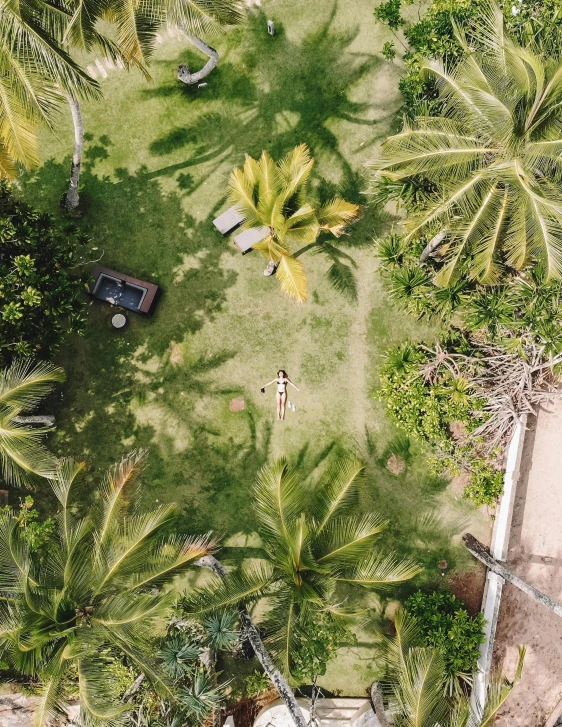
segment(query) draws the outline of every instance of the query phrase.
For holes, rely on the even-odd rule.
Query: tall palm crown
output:
[[[239,206],[245,218],[244,228],[263,226],[270,228],[266,239],[253,246],[278,264],[277,274],[282,290],[295,300],[304,301],[307,294],[306,277],[302,263],[290,254],[292,245],[305,245],[314,243],[321,232],[326,231],[338,237],[343,233],[346,225],[357,216],[359,206],[337,198],[324,205],[313,206],[309,198],[309,178],[314,162],[306,145],[301,144],[276,163],[265,150],[258,162],[248,155],[243,168],[235,168],[231,174],[229,185],[231,201]]]
[[[395,617],[396,635],[388,641],[386,657],[387,669],[386,692],[393,725],[397,727],[487,727],[491,725],[521,675],[525,650],[520,648],[518,668],[513,682],[508,682],[499,675],[492,675],[489,681],[485,703],[471,707],[470,699],[464,694],[457,694],[453,697],[446,697],[447,671],[439,650],[434,647],[419,646],[421,640],[419,628],[415,620],[405,612],[399,610]]]
[[[148,75],[147,66],[155,46],[157,32],[163,23],[180,28],[195,35],[213,35],[219,33],[222,27],[239,23],[243,16],[243,6],[240,0],[151,0],[129,3],[118,0],[70,0],[45,0],[46,5],[52,9],[53,22],[58,23],[63,42],[69,46],[89,50],[96,47],[109,57],[140,68]],[[100,30],[99,20],[109,21],[115,29],[114,39]]]
[[[381,158],[374,162],[375,179],[413,181],[427,189],[423,213],[408,219],[406,240],[424,233],[430,235],[447,230],[445,263],[438,275],[439,284],[450,285],[463,272],[485,284],[496,284],[506,266],[519,270],[532,262],[541,262],[548,277],[560,277],[562,273],[562,116],[559,111],[562,98],[562,62],[558,59],[547,59],[529,45],[523,49],[505,34],[502,12],[493,5],[478,19],[471,41],[478,50],[470,50],[459,30],[458,37],[465,45],[467,56],[451,71],[437,61],[426,61],[424,70],[435,77],[440,86],[441,116],[422,116],[384,143]]]
[[[45,124],[52,128],[55,122],[56,113],[67,92],[78,98],[95,98],[99,96],[98,86],[59,45],[55,27],[47,20],[43,3],[32,0],[22,0],[16,3],[4,3],[0,11],[0,107],[0,176],[13,176],[18,164],[28,167],[36,164],[39,160],[36,129],[39,124]]]
[[[13,514],[2,513],[0,520],[0,588],[3,604],[0,614],[0,651],[20,673],[39,677],[42,684],[42,700],[38,716],[40,726],[49,722],[59,714],[68,674],[78,679],[82,723],[113,720],[124,708],[116,703],[107,674],[108,662],[117,654],[127,657],[151,682],[153,687],[164,697],[173,697],[168,683],[149,657],[148,638],[153,636],[156,624],[168,611],[171,594],[163,595],[161,588],[213,547],[209,537],[188,538],[165,535],[175,511],[173,505],[162,506],[147,512],[139,512],[134,508],[136,477],[141,456],[133,453],[110,471],[99,490],[99,499],[84,518],[75,516],[72,497],[82,465],[67,460],[61,464],[51,486],[61,506],[58,516],[58,537],[53,548],[40,554],[31,553]]]
[[[41,363],[35,366],[28,360],[14,361],[11,366],[0,373],[0,468],[2,476],[7,483],[18,486],[31,485],[39,478],[49,478],[55,475],[58,461],[39,441],[50,429],[46,427],[29,428],[21,418],[22,414],[33,410],[45,397],[56,383],[64,380],[64,371],[48,363]]]
[[[277,662],[287,675],[291,673],[291,656],[294,642],[300,628],[313,620],[317,612],[330,612],[334,618],[345,616],[345,609],[341,607],[346,599],[339,587],[356,586],[369,589],[383,589],[412,577],[421,570],[414,564],[391,555],[383,556],[373,550],[374,542],[387,523],[376,513],[352,514],[358,489],[362,483],[363,464],[354,458],[339,461],[330,471],[326,481],[312,488],[307,487],[298,473],[282,457],[266,467],[259,474],[254,490],[254,509],[263,543],[264,563],[256,568],[239,571],[215,582],[185,599],[183,605],[188,612],[204,612],[239,603],[252,603],[266,596],[269,608],[262,625],[267,637],[265,642]]]

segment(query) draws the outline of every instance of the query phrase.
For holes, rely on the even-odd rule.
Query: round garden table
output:
[[[127,321],[126,316],[121,313],[117,313],[112,317],[111,321],[114,328],[118,329],[122,329],[126,325]]]

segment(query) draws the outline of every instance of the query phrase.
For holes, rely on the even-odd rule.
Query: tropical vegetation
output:
[[[0,182],[0,243],[3,251],[0,260],[0,361],[6,365],[15,356],[39,356],[45,359],[56,350],[68,334],[83,332],[85,322],[81,297],[84,287],[84,273],[80,274],[79,268],[83,263],[81,252],[85,241],[84,236],[58,226],[50,215],[39,212],[16,198],[5,182]]]
[[[34,363],[30,358],[13,361],[10,367],[0,372],[0,417],[1,427],[0,450],[0,469],[3,480],[13,486],[34,486],[44,478],[52,478],[57,472],[57,460],[41,442],[51,428],[48,424],[31,424],[26,414],[33,411],[44,400],[55,384],[64,380],[63,370],[48,363]]]
[[[137,506],[141,453],[132,453],[115,466],[97,488],[98,498],[83,517],[76,513],[75,504],[83,464],[68,460],[61,461],[50,483],[59,505],[55,547],[37,554],[22,534],[16,512],[2,512],[0,516],[0,589],[2,596],[0,619],[0,650],[16,672],[40,679],[41,700],[37,716],[38,724],[45,725],[61,715],[73,683],[78,693],[82,722],[113,721],[127,708],[113,694],[111,681],[107,679],[107,669],[112,662],[126,657],[149,681],[162,698],[175,699],[173,686],[153,657],[153,639],[173,602],[173,592],[165,595],[163,588],[213,548],[215,542],[208,536],[189,537],[168,534],[175,510],[173,505],[163,505],[141,512]]]
[[[404,608],[408,615],[414,618],[419,632],[423,646],[435,648],[440,651],[447,678],[445,684],[446,693],[450,696],[460,693],[472,684],[472,677],[477,671],[480,654],[479,646],[484,642],[484,615],[480,612],[473,616],[468,613],[463,602],[448,590],[444,589],[430,593],[418,591],[411,595],[404,603]]]
[[[411,578],[421,570],[415,563],[373,550],[374,543],[387,523],[378,513],[354,514],[353,506],[362,483],[363,463],[351,456],[337,460],[324,481],[308,487],[297,470],[281,458],[264,467],[257,478],[254,490],[254,508],[258,529],[263,541],[261,564],[239,570],[188,595],[181,602],[186,613],[202,613],[243,603],[251,605],[267,597],[268,609],[260,623],[266,636],[265,645],[287,676],[293,674],[295,667],[293,656],[298,636],[328,612],[334,620],[349,617],[349,610],[342,606],[341,588],[353,586],[374,591],[384,590]]]
[[[307,280],[303,266],[298,257],[303,252],[302,248],[291,255],[291,250],[296,244],[310,249],[323,244],[317,239],[325,231],[338,238],[344,233],[346,225],[357,216],[359,207],[336,196],[324,204],[313,203],[310,196],[309,181],[314,162],[306,145],[302,143],[276,163],[265,150],[258,161],[248,155],[243,167],[234,169],[230,177],[229,185],[231,202],[238,206],[245,219],[243,228],[268,227],[267,237],[252,247],[261,252],[276,265],[276,274],[283,292],[300,303],[307,298]]]
[[[506,33],[502,13],[495,5],[474,20],[472,31],[478,50],[469,53],[466,39],[459,29],[457,35],[459,42],[465,45],[466,56],[450,69],[438,60],[422,61],[421,68],[435,78],[439,90],[440,114],[421,114],[384,143],[381,155],[373,164],[374,180],[415,187],[422,198],[419,213],[409,215],[404,243],[424,234],[428,241],[440,232],[438,285],[449,286],[465,275],[487,285],[498,283],[505,274],[540,262],[546,280],[562,276],[562,198],[557,191],[560,175],[558,160],[562,140],[558,106],[562,85],[562,65],[555,59],[547,59],[530,41],[524,48]]]
[[[417,621],[404,611],[399,611],[395,617],[396,635],[388,640],[386,658],[388,672],[385,684],[388,690],[387,704],[394,724],[403,727],[416,727],[420,725],[431,725],[435,727],[486,727],[492,723],[521,675],[525,650],[520,650],[518,668],[513,682],[508,681],[499,675],[495,675],[488,686],[485,704],[477,704],[475,709],[471,707],[469,695],[459,692],[450,697],[446,688],[448,677],[446,665],[439,647],[421,645],[422,640]]]
[[[69,188],[62,202],[67,212],[78,208],[81,175],[97,194],[81,229],[102,231],[105,260],[166,287],[165,311],[150,322],[131,319],[126,335],[111,328],[102,305],[88,308],[92,335],[61,352],[72,359],[69,403],[43,398],[63,376],[62,369],[30,358],[50,358],[69,334],[84,331],[82,238],[19,202],[4,184],[1,217],[0,345],[7,368],[0,378],[0,464],[7,485],[35,487],[34,496],[0,509],[0,668],[40,693],[39,725],[63,719],[67,699],[79,699],[81,724],[218,724],[226,698],[259,695],[274,684],[298,727],[305,723],[289,683],[314,683],[325,674],[343,645],[361,648],[351,627],[363,605],[377,603],[376,594],[400,586],[421,571],[416,555],[430,566],[426,582],[434,580],[437,548],[418,549],[419,511],[388,529],[380,551],[376,546],[388,521],[372,510],[390,502],[389,518],[431,487],[414,466],[401,482],[410,488],[402,502],[396,488],[365,481],[363,460],[342,455],[334,439],[345,429],[334,405],[329,422],[312,414],[327,447],[311,458],[301,440],[294,466],[281,458],[263,466],[248,507],[247,477],[268,461],[274,430],[258,430],[259,406],[248,393],[224,406],[235,390],[206,378],[231,360],[215,341],[245,335],[255,343],[251,368],[258,372],[270,338],[277,357],[280,341],[305,328],[318,351],[303,349],[302,370],[309,383],[325,377],[335,404],[338,386],[353,405],[353,426],[379,475],[397,442],[408,442],[402,435],[379,450],[368,431],[373,424],[358,395],[367,379],[344,389],[334,371],[341,361],[347,383],[350,359],[369,357],[368,336],[399,342],[409,324],[401,317],[387,319],[386,300],[377,309],[371,249],[352,259],[326,239],[341,236],[358,216],[365,135],[353,131],[373,125],[371,89],[363,104],[359,82],[374,60],[352,33],[332,29],[337,5],[326,24],[305,37],[265,36],[265,15],[234,0],[188,0],[180,5],[46,2],[4,12],[5,78],[0,93],[0,176],[37,164],[36,127],[56,128],[55,111],[68,102],[75,131]],[[503,444],[514,424],[513,408],[494,410],[482,380],[485,357],[511,373],[518,366],[490,347],[499,337],[511,339],[515,359],[534,361],[530,379],[542,382],[543,338],[556,354],[556,302],[545,292],[540,305],[521,290],[555,291],[542,258],[510,288],[505,270],[494,307],[485,276],[471,275],[464,257],[443,288],[433,285],[436,266],[443,273],[455,245],[458,208],[421,226],[422,234],[384,240],[379,250],[391,295],[418,314],[465,321],[460,335],[443,338],[434,348],[412,345],[392,349],[382,372],[382,391],[394,421],[441,459],[441,468],[471,472],[466,491],[475,502],[493,504],[502,486],[489,431],[498,422]],[[409,638],[405,615],[396,617],[402,663],[387,661],[395,724],[485,725],[510,690],[499,686],[482,715],[469,715],[466,698],[482,628],[452,595],[417,593],[405,602],[418,630]],[[151,121],[131,106],[127,123],[139,126],[133,157],[106,153],[114,141],[102,135],[83,163],[84,131],[81,103],[99,98],[100,88],[74,61],[92,53],[148,76],[152,53],[164,27],[178,28],[210,61],[196,74],[182,61],[176,78],[192,86],[210,73],[220,57],[203,39],[247,16],[252,29],[236,34],[213,88],[142,87],[140,104],[152,101],[165,134],[155,139]],[[245,216],[245,227],[266,226],[267,237],[258,245],[290,300],[305,301],[308,291],[301,255],[308,250],[329,253],[331,285],[341,293],[351,287],[358,310],[319,288],[313,292],[314,309],[303,315],[277,295],[250,314],[231,316],[225,329],[213,327],[242,291],[245,298],[266,283],[245,275],[221,241],[210,242],[211,221],[224,200],[203,189],[212,174],[226,174],[244,151],[247,162],[230,175],[230,197]],[[469,160],[393,179],[390,166],[378,182],[378,198],[395,196],[419,216],[446,188],[445,175],[483,171],[483,184],[508,196],[503,180],[487,176],[497,160]],[[97,469],[136,439],[158,449],[149,487],[139,488],[140,452],[125,457],[100,484]],[[236,547],[225,550],[225,567],[213,557],[216,542],[210,535],[186,536],[236,521],[237,539],[259,532],[258,544],[248,555]],[[23,189],[46,206],[67,175],[53,157],[36,175],[24,175]],[[449,111],[454,97],[436,94],[423,116],[468,136],[471,113]],[[231,654],[253,652],[263,667],[229,695]],[[457,81],[480,29],[451,37],[452,78]],[[53,419],[42,411],[56,412],[60,432],[48,445],[54,452],[87,452],[96,467],[53,456],[42,442]],[[184,511],[159,503],[158,479],[168,503],[170,484],[189,479],[195,498],[182,492]],[[371,245],[371,221],[385,222],[383,211],[366,208],[358,244]],[[534,63],[513,43],[522,66],[543,67],[547,87],[552,70],[537,43]],[[342,275],[342,258],[362,275],[361,299]],[[170,128],[168,97],[182,98],[177,128]],[[451,539],[436,526],[428,540],[447,552]],[[152,69],[159,80],[175,75],[169,57]],[[391,24],[401,27],[399,1],[386,2]],[[193,564],[211,569],[212,576],[197,568],[199,588],[186,573]],[[318,477],[316,468],[332,451],[333,467]],[[498,158],[505,152],[496,136],[486,141]],[[429,685],[414,677],[425,658]],[[228,437],[209,423],[218,411]],[[527,308],[523,322],[513,299],[519,295]],[[314,176],[312,153],[308,141],[323,172]],[[141,138],[150,129],[144,162]],[[177,603],[178,575],[185,593]],[[253,387],[251,372],[239,388]],[[359,347],[345,349],[346,334]],[[497,108],[483,110],[494,121]],[[282,445],[291,451],[290,432]]]
[[[60,45],[55,19],[58,14],[55,10],[51,12],[45,3],[36,3],[25,0],[21,3],[6,5],[2,8],[0,29],[2,66],[3,70],[0,88],[0,177],[12,177],[16,175],[18,165],[28,168],[36,165],[39,161],[37,126],[44,125],[53,130],[56,124],[57,113],[67,93],[76,98],[99,98],[99,86]]]
[[[62,4],[46,0],[47,17],[54,14],[60,43],[65,46],[87,52],[95,51],[112,63],[120,63],[123,67],[136,67],[150,80],[148,68],[156,41],[157,33],[164,26],[179,28],[195,46],[207,53],[214,51],[197,36],[218,34],[223,27],[241,22],[243,16],[241,3],[237,0],[189,0],[179,3],[166,3],[155,0],[141,6],[116,2],[102,3],[97,0]],[[68,189],[63,198],[62,203],[67,212],[74,212],[78,208],[80,178],[84,139],[84,129],[79,97],[70,91],[66,93],[74,128],[74,144]],[[110,32],[105,33],[100,30],[103,22]]]

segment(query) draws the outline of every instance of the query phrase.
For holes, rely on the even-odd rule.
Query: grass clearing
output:
[[[369,484],[361,506],[386,512],[391,522],[381,540],[383,547],[416,557],[427,569],[414,583],[441,581],[436,562],[444,558],[461,571],[470,564],[453,535],[468,521],[476,535],[487,529],[485,519],[440,480],[427,474],[425,460],[415,451],[406,472],[392,476],[384,466],[387,446],[397,435],[372,395],[383,350],[400,340],[432,335],[426,326],[396,311],[383,293],[371,237],[393,222],[389,215],[368,207],[341,246],[355,282],[346,296],[333,290],[325,276],[331,262],[323,255],[302,256],[309,278],[310,301],[298,307],[281,294],[274,280],[263,277],[264,260],[256,251],[244,257],[214,230],[212,220],[225,205],[226,184],[231,167],[266,148],[276,157],[305,141],[315,157],[314,184],[321,197],[338,192],[348,200],[365,204],[363,166],[387,134],[398,103],[398,67],[383,61],[379,52],[387,32],[376,26],[369,0],[337,2],[275,0],[253,9],[247,23],[216,41],[222,59],[204,89],[185,88],[174,79],[178,62],[197,68],[205,62],[180,39],[167,37],[154,56],[151,83],[134,73],[111,69],[103,82],[104,102],[83,107],[87,139],[82,180],[85,214],[79,225],[92,236],[92,260],[103,254],[102,264],[160,285],[164,292],[155,316],[150,320],[130,315],[126,332],[112,330],[110,307],[90,301],[87,336],[72,339],[58,357],[68,374],[63,400],[54,404],[58,427],[54,440],[58,452],[86,458],[92,465],[85,479],[84,497],[87,502],[88,482],[133,447],[148,448],[144,495],[147,502],[178,502],[185,531],[214,531],[225,536],[224,562],[236,562],[259,553],[249,493],[256,473],[268,458],[283,453],[316,475],[338,450],[351,449],[367,459]],[[22,181],[26,199],[50,211],[56,210],[69,171],[72,134],[69,124],[56,139],[45,134],[42,147],[48,151],[40,169]],[[368,620],[358,628],[359,644],[345,652],[323,681],[326,688],[359,695],[373,679],[374,624]],[[259,387],[272,378],[283,367],[303,391],[290,395],[298,410],[277,423],[273,387],[261,395]],[[245,410],[233,413],[228,407],[234,397],[244,397]],[[267,36],[266,18],[274,18],[279,35]]]

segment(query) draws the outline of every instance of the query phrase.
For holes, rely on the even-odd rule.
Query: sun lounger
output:
[[[258,228],[251,228],[240,233],[234,237],[234,241],[242,254],[246,254],[252,250],[254,245],[262,241],[269,233],[269,229],[266,225]]]
[[[240,226],[244,220],[244,216],[240,212],[237,206],[233,206],[224,212],[213,221],[213,223],[218,230],[225,236]]]

